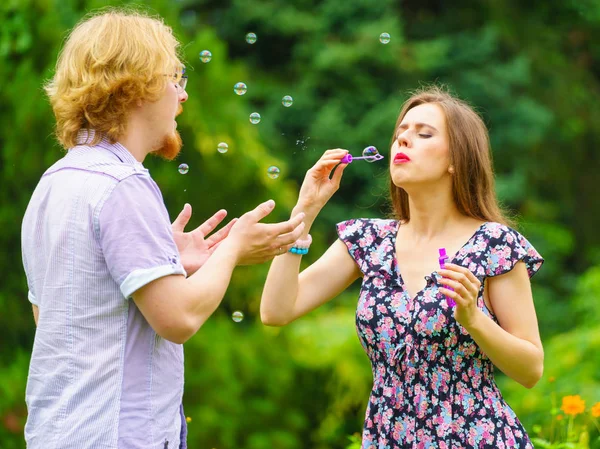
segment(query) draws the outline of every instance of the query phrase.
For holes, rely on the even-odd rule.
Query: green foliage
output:
[[[537,311],[546,354],[546,377],[530,391],[500,376],[501,389],[528,429],[545,421],[551,389],[564,394],[580,394],[598,402],[600,331],[598,327],[600,280],[600,249],[597,178],[600,167],[600,45],[600,8],[595,1],[539,2],[445,2],[338,0],[259,1],[151,0],[146,8],[164,17],[181,40],[189,76],[189,99],[178,121],[185,145],[177,164],[149,158],[144,162],[161,188],[172,218],[189,202],[194,210],[191,226],[196,226],[222,207],[232,218],[273,197],[278,205],[267,221],[287,219],[304,173],[327,148],[348,148],[354,155],[374,144],[385,156],[402,100],[419,85],[435,81],[448,84],[459,96],[475,104],[489,126],[494,155],[499,197],[518,217],[523,232],[547,260],[533,282]],[[218,312],[186,347],[186,412],[190,418],[190,447],[310,449],[360,447],[360,432],[371,383],[370,365],[356,338],[353,321],[357,292],[356,286],[329,304],[284,329],[264,328],[257,317],[265,266],[239,268]],[[90,10],[107,4],[98,0],[7,0],[0,5],[0,204],[0,273],[0,349],[0,447],[11,449],[24,448],[22,429],[26,413],[23,398],[34,328],[20,253],[20,224],[31,194],[43,171],[63,154],[52,136],[53,115],[40,87],[50,75],[66,31]],[[345,172],[342,187],[320,216],[311,232],[316,240],[304,264],[313,262],[335,238],[334,224],[347,218],[381,216],[387,212],[387,164],[355,164]],[[245,96],[233,95],[233,84],[244,80],[249,88]],[[282,175],[274,181],[265,175],[268,165],[279,165]],[[228,318],[233,310],[242,310],[247,318],[237,325]],[[198,52],[209,48],[214,56],[209,64],[199,62]],[[259,125],[250,125],[248,115],[255,110],[263,116]],[[229,144],[229,153],[219,154],[215,149],[221,140]],[[384,31],[391,34],[391,42],[383,46],[377,38]],[[280,105],[284,94],[295,98],[291,108]],[[183,161],[191,167],[184,177],[175,168]],[[259,38],[252,46],[243,37],[252,30]],[[555,385],[546,382],[549,375],[557,378]]]
[[[588,398],[588,403],[600,402],[600,376],[597,369],[600,364],[600,328],[597,324],[595,327],[575,329],[568,333],[558,335],[544,342],[545,356],[545,373],[543,378],[535,388],[528,390],[509,379],[505,377],[500,378],[498,383],[505,398],[528,429],[545,419],[547,412],[551,407],[548,401],[552,394],[568,395],[579,394],[583,397]]]

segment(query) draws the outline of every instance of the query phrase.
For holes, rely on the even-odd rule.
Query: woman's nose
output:
[[[187,101],[188,97],[188,95],[186,91],[184,89],[179,95],[179,99],[180,103],[183,103]]]
[[[398,143],[400,147],[410,147],[410,141],[407,135],[406,136],[406,132],[403,133],[398,136]]]

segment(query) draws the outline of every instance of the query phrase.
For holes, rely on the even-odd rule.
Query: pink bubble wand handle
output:
[[[350,154],[346,154],[341,160],[340,163],[343,163],[348,164],[354,161],[355,160],[372,160],[377,161],[383,159],[383,157],[381,154],[377,154],[373,156],[368,156],[354,157]]]
[[[445,264],[448,259],[445,248],[440,248],[439,251],[439,258],[438,260],[440,269],[444,269],[445,268]],[[456,302],[451,298],[447,296],[446,297],[449,306],[452,307],[456,306]],[[444,287],[446,288],[453,291],[452,287],[446,286]]]

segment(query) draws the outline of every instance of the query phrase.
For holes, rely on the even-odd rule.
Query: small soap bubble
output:
[[[293,98],[291,96],[287,95],[282,98],[282,103],[284,107],[288,107],[292,106],[293,102]]]
[[[302,151],[303,150],[307,149],[307,143],[310,138],[311,137],[307,137],[305,138],[297,139],[296,141],[296,145],[301,147]]]
[[[218,152],[223,154],[227,152],[228,150],[228,144],[224,142],[222,142],[217,145]]]
[[[250,44],[254,44],[257,41],[257,37],[255,33],[254,33],[251,32],[246,35],[246,42]]]
[[[187,174],[189,170],[189,166],[187,164],[183,163],[179,165],[178,170],[180,174]]]
[[[241,322],[244,318],[244,314],[240,311],[234,311],[232,314],[232,320],[237,323]]]
[[[261,117],[259,113],[255,112],[254,112],[250,114],[249,119],[252,124],[257,124],[261,121]]]
[[[238,95],[243,95],[247,92],[247,88],[246,84],[242,82],[239,82],[234,85],[234,92]]]
[[[211,61],[212,57],[212,53],[208,50],[204,50],[200,52],[199,57],[200,55],[200,59],[203,63],[207,63]]]
[[[280,170],[278,167],[274,166],[270,166],[267,171],[268,176],[272,179],[274,179],[278,178],[280,174]]]
[[[362,156],[368,158],[364,160],[368,161],[366,162],[374,162],[378,159],[374,158],[379,154],[377,148],[373,146],[367,146],[363,151]]]
[[[380,35],[379,39],[382,44],[387,44],[390,42],[391,38],[390,34],[385,32]]]
[[[186,422],[189,423],[192,421],[192,418],[188,416],[187,418],[186,416]]]

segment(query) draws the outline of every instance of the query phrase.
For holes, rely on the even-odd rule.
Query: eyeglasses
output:
[[[178,73],[176,73],[173,75],[164,75],[167,76],[171,76],[174,83],[175,82],[176,84],[176,88],[177,86],[178,93],[183,93],[185,90],[187,83],[188,77],[185,73],[185,68],[184,68],[180,77]],[[178,79],[179,77],[179,81],[175,81]]]
[[[186,75],[182,75],[179,81],[176,85],[179,93],[183,93],[185,90],[187,84],[188,78],[188,76]]]

